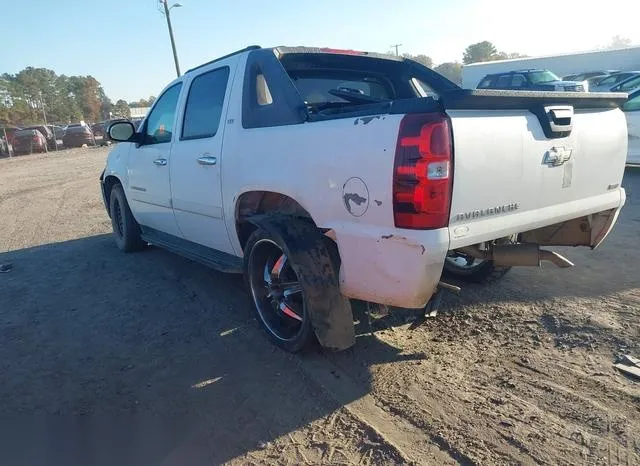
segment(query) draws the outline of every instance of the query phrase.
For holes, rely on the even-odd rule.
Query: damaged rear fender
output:
[[[262,215],[249,218],[248,221],[272,235],[283,247],[293,266],[305,293],[307,307],[314,331],[322,347],[337,351],[347,349],[355,344],[355,332],[350,301],[340,293],[339,270],[336,260],[326,242],[329,241],[310,220],[280,215]]]

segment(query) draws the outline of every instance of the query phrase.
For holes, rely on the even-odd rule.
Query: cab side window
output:
[[[184,115],[181,139],[193,139],[213,137],[217,132],[222,114],[222,110],[230,71],[228,67],[225,67],[204,73],[194,78],[189,91]]]
[[[181,89],[182,83],[178,83],[165,91],[159,98],[147,118],[144,131],[144,145],[166,143],[171,141],[172,137],[177,104]]]
[[[493,78],[493,76],[486,76],[478,85],[478,89],[486,89],[490,87],[491,87],[491,81]]]
[[[523,75],[517,74],[513,76],[512,83],[512,87],[519,88],[527,87],[527,83],[526,79]]]
[[[511,75],[502,75],[498,77],[498,78],[496,86],[498,89],[503,89],[509,87],[511,83]]]

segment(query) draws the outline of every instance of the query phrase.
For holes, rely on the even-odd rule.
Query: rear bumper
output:
[[[450,223],[451,235],[450,249],[455,249],[532,230],[592,214],[622,207],[626,198],[624,188],[617,187],[599,195],[564,203],[549,206],[534,210],[521,211],[517,210],[508,214],[479,218],[464,222],[454,222]]]
[[[42,152],[44,151],[46,146],[43,144],[19,144],[15,145],[15,143],[12,147],[14,152]]]
[[[600,212],[611,211],[611,215],[593,240],[592,248],[602,243],[613,227],[626,198],[624,189],[619,188],[599,196],[541,209],[535,213],[527,212],[526,220],[517,214],[506,215],[490,219],[491,225],[481,222],[473,228],[460,229],[453,226],[437,230],[409,230],[378,227],[354,223],[333,227],[341,258],[340,282],[341,292],[347,297],[405,308],[422,308],[436,291],[448,250],[492,240]],[[473,238],[467,237],[454,240],[455,230],[476,233]]]
[[[68,147],[81,146],[84,144],[91,145],[94,143],[94,139],[89,137],[85,138],[69,138],[63,139],[63,145]]]
[[[341,292],[347,297],[405,308],[419,308],[424,306],[435,291],[440,278],[449,243],[449,235],[448,228],[424,231],[374,227],[370,225],[350,224],[334,229],[342,263],[340,273]]]

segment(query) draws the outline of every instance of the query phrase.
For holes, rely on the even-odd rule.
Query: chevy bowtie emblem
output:
[[[572,153],[572,149],[567,149],[563,147],[553,147],[546,153],[544,158],[543,163],[552,166],[559,166],[563,164],[568,161],[571,157]]]

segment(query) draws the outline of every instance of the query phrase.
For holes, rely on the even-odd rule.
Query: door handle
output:
[[[167,164],[167,160],[162,158],[158,159],[156,159],[152,162],[156,165],[159,166],[166,166]]]
[[[216,165],[217,163],[217,159],[216,157],[208,156],[202,156],[197,159],[198,164],[205,165]]]

